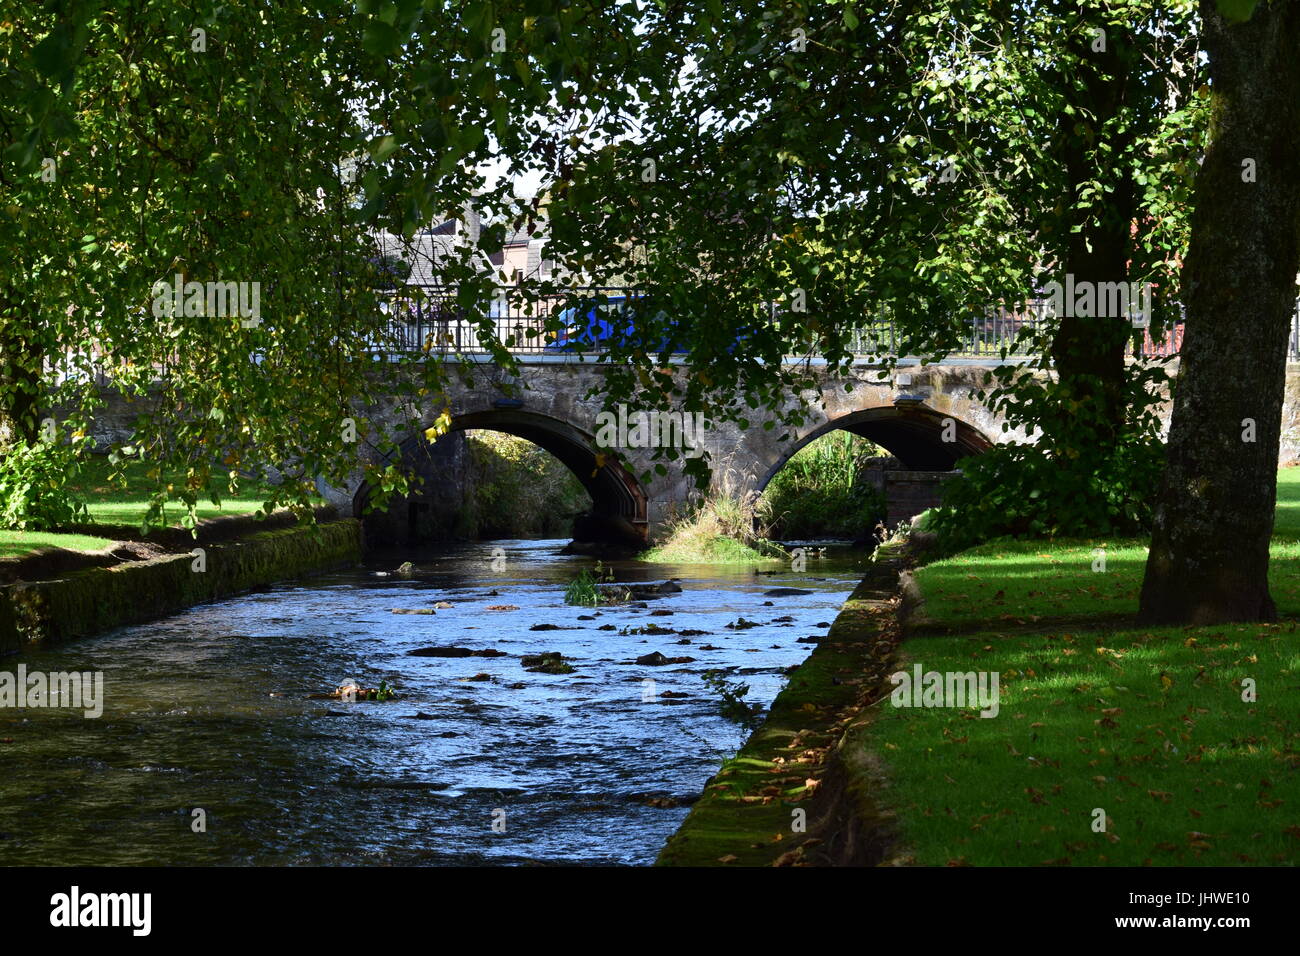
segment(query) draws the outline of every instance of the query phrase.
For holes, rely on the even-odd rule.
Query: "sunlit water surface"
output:
[[[41,653],[0,659],[0,670],[103,671],[107,703],[98,721],[69,710],[0,710],[0,865],[147,864],[649,864],[722,760],[741,744],[747,731],[719,715],[719,698],[702,679],[710,669],[751,687],[747,700],[768,704],[813,645],[798,639],[822,635],[862,573],[864,555],[809,560],[806,571],[756,575],[754,569],[614,563],[618,581],[679,579],[684,592],[632,606],[593,610],[564,604],[564,585],[592,560],[557,555],[563,541],[497,541],[420,553],[372,555],[365,567],[272,588]],[[314,699],[350,678],[367,687],[386,679],[401,699],[383,703]],[[520,657],[556,650],[577,669],[568,676],[526,672]],[[409,650],[432,646],[498,648],[507,657],[407,657]],[[622,634],[650,625],[708,632],[699,636]],[[633,663],[652,651],[695,661],[656,667]],[[415,578],[374,576],[408,559],[418,565]],[[427,608],[439,600],[453,605],[432,615],[394,615],[392,608]],[[811,595],[766,598],[765,589],[804,587]],[[195,807],[206,812],[206,832],[194,833]],[[741,616],[762,626],[728,630]]]

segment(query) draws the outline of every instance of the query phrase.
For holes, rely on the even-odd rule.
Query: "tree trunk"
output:
[[[1288,332],[1295,304],[1300,241],[1300,3],[1290,0],[1259,3],[1249,21],[1234,24],[1221,18],[1215,0],[1201,0],[1201,10],[1212,81],[1211,137],[1196,183],[1196,203],[1184,283],[1187,319],[1170,433],[1167,470],[1161,485],[1140,607],[1147,623],[1209,623],[1274,619],[1277,613],[1268,588],[1269,545],[1273,524]]]
[[[1115,316],[1074,316],[1067,314],[1061,318],[1048,351],[1061,388],[1060,401],[1063,408],[1076,401],[1081,404],[1068,415],[1077,420],[1085,414],[1095,430],[1091,438],[1103,447],[1113,447],[1127,419],[1127,374],[1126,357],[1130,331],[1128,320]],[[1073,275],[1075,283],[1090,282],[1095,289],[1104,283],[1126,282],[1130,246],[1128,224],[1126,219],[1121,226],[1090,228],[1076,235],[1082,238],[1071,242],[1064,270]],[[1082,237],[1087,237],[1092,249],[1086,248]]]
[[[1067,313],[1061,319],[1048,351],[1061,388],[1060,401],[1076,422],[1086,415],[1095,432],[1088,438],[1104,447],[1112,447],[1126,420],[1126,356],[1130,325],[1117,316],[1074,316]],[[1123,155],[1132,135],[1123,124],[1118,132],[1105,132],[1125,107],[1134,52],[1113,29],[1103,50],[1093,50],[1091,30],[1084,30],[1071,42],[1077,62],[1071,82],[1063,81],[1073,111],[1060,117],[1060,144],[1069,202],[1085,184],[1100,176],[1096,167],[1098,142],[1107,136],[1112,155]],[[1072,210],[1067,221],[1070,231],[1061,265],[1062,272],[1073,276],[1075,283],[1107,284],[1127,281],[1132,246],[1131,227],[1136,211],[1132,173],[1123,167],[1111,191],[1097,195],[1092,205]],[[1106,23],[1099,17],[1093,25],[1100,30]]]

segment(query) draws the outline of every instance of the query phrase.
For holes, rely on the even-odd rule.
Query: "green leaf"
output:
[[[1236,23],[1245,22],[1251,18],[1259,0],[1216,0],[1218,9],[1221,15],[1230,22]]]
[[[371,156],[377,163],[382,162],[392,155],[398,148],[398,143],[396,137],[391,135],[387,135],[371,141],[368,148]]]
[[[400,37],[396,28],[389,24],[377,19],[372,19],[367,24],[362,36],[362,48],[376,57],[387,58],[397,52],[400,42]]]

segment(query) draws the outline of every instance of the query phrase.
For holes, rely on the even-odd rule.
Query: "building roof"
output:
[[[379,239],[381,251],[386,255],[399,257],[412,266],[406,283],[420,285],[438,285],[443,283],[440,262],[461,255],[464,247],[477,242],[483,228],[478,213],[468,207],[461,216],[449,218],[418,232],[409,239],[389,233],[381,233]],[[555,262],[542,256],[546,240],[541,223],[535,223],[530,232],[527,227],[509,232],[501,250],[486,255],[487,262],[496,267],[506,265],[506,250],[526,248],[526,264],[522,270],[526,276],[540,276],[552,272]]]

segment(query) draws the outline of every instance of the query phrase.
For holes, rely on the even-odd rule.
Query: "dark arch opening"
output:
[[[453,418],[449,433],[478,430],[497,431],[524,439],[551,454],[573,473],[592,498],[591,512],[576,519],[573,535],[577,540],[643,546],[648,533],[647,496],[637,480],[623,465],[609,457],[598,463],[594,436],[570,424],[540,414],[514,409],[494,409],[460,415]],[[409,460],[428,444],[422,433],[426,423],[401,444],[402,455]],[[370,494],[370,488],[364,484],[354,497],[354,513],[362,514]]]
[[[849,431],[871,441],[898,459],[905,469],[919,471],[951,471],[963,457],[981,453],[991,447],[992,442],[977,429],[956,417],[928,407],[918,402],[901,402],[895,405],[858,410],[828,422],[811,432],[790,448],[762,479],[758,487],[762,490],[795,453],[819,437],[838,429]],[[951,435],[953,441],[944,441],[946,435]]]
[[[801,450],[819,438],[837,430],[843,430],[869,440],[901,462],[897,470],[881,470],[873,480],[885,498],[885,523],[890,527],[940,502],[946,473],[955,470],[964,457],[981,453],[993,443],[977,429],[955,417],[928,407],[918,401],[903,401],[894,405],[859,410],[825,423],[791,446],[757,483],[757,491],[764,492],[776,474]]]

